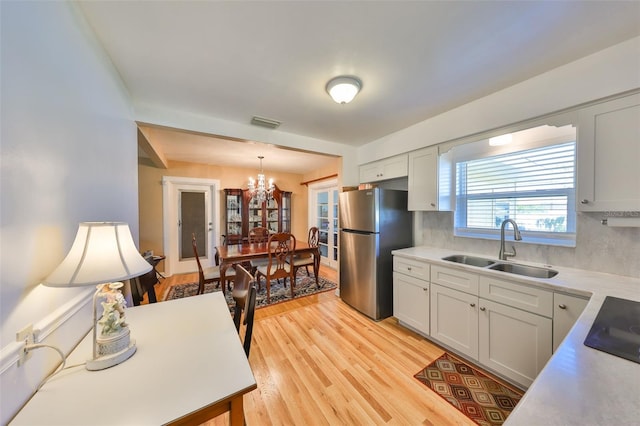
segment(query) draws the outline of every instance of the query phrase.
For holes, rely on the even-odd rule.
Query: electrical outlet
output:
[[[31,356],[31,352],[26,350],[26,346],[34,343],[33,325],[29,324],[20,330],[16,334],[16,342],[24,343],[24,347],[21,349],[20,356],[18,362],[18,367],[25,363]]]

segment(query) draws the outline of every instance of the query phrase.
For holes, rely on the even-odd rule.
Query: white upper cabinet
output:
[[[438,151],[437,147],[428,147],[423,149],[409,153],[408,203],[408,210],[413,211],[429,211],[438,209]]]
[[[640,211],[640,93],[597,104],[580,110],[578,117],[577,206],[578,211]]]
[[[415,151],[409,153],[408,164],[408,210],[413,211],[427,211],[450,210],[449,195],[450,187],[449,183],[451,179],[449,159],[449,155],[439,156],[439,151],[437,146],[431,146]]]
[[[366,183],[379,181],[398,178],[407,176],[408,171],[407,154],[400,155],[362,165],[359,168],[359,177],[360,183]]]

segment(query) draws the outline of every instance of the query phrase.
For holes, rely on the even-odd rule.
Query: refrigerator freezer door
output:
[[[348,304],[373,319],[379,319],[377,285],[377,256],[379,235],[341,231],[340,235],[341,239],[340,262],[340,297]]]
[[[339,215],[340,227],[343,229],[357,230],[367,232],[379,232],[378,219],[378,209],[379,189],[369,189],[369,190],[348,191],[339,194]]]

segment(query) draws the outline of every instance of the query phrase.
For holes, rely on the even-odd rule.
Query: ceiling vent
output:
[[[263,117],[255,116],[251,118],[251,124],[253,125],[260,126],[272,129],[275,129],[280,126],[281,122]]]

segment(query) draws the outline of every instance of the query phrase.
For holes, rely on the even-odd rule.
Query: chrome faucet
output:
[[[514,233],[514,240],[518,241],[522,240],[522,238],[518,227],[516,223],[513,219],[505,219],[501,225],[501,244],[499,254],[499,260],[507,260],[508,257],[512,257],[516,256],[516,250],[514,246],[512,246],[512,251],[505,251],[505,227],[507,223],[511,223],[513,227]]]

